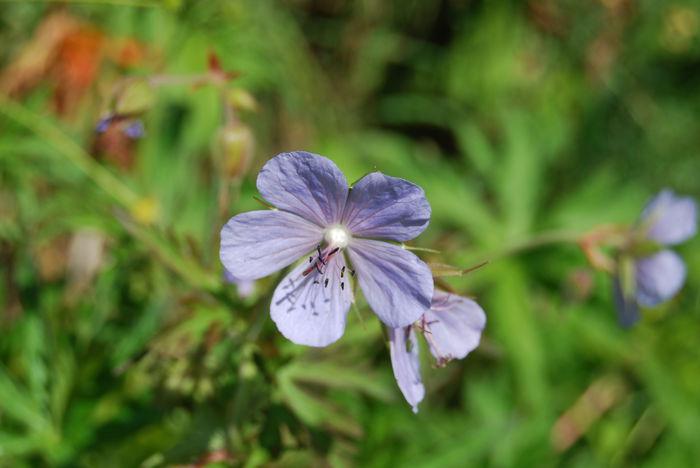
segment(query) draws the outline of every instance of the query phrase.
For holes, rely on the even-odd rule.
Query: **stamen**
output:
[[[437,360],[436,367],[443,367],[452,359],[452,355],[442,355],[433,338],[429,328],[429,323],[433,322],[426,322],[425,316],[422,316],[417,326],[418,330],[422,333],[425,339],[435,352],[437,356]]]
[[[343,278],[346,267],[344,265],[341,270],[340,277]]]
[[[312,256],[309,257],[309,263],[312,263],[307,269],[302,272],[302,276],[306,276],[311,273],[315,269],[319,274],[323,275],[324,271],[321,267],[326,267],[330,258],[341,250],[340,247],[336,247],[328,252],[329,246],[325,250],[327,253],[324,258],[324,253],[321,249],[319,244],[316,249],[318,254],[316,258]],[[345,268],[343,267],[343,273]]]
[[[329,280],[327,277],[324,282],[324,287],[327,287],[328,285]]]
[[[340,283],[341,289],[342,290],[344,290],[344,282],[342,282]]]

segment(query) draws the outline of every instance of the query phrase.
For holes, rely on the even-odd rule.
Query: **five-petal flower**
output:
[[[272,297],[271,316],[281,333],[295,343],[312,346],[325,346],[339,339],[345,328],[346,316],[353,298],[352,281],[356,278],[371,308],[388,327],[404,327],[418,320],[429,307],[434,288],[430,268],[412,253],[398,246],[373,239],[403,242],[414,238],[428,227],[431,209],[422,189],[411,182],[375,172],[363,177],[350,189],[344,176],[333,162],[322,156],[301,151],[280,154],[267,162],[258,176],[257,187],[262,196],[278,209],[244,213],[232,217],[221,231],[220,258],[226,269],[241,280],[252,280],[266,276],[303,258],[279,284]]]

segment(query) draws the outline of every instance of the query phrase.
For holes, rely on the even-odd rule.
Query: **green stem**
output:
[[[498,250],[490,254],[485,256],[488,260],[493,261],[509,255],[517,254],[537,248],[557,244],[577,244],[583,236],[581,232],[576,232],[556,230],[545,231],[538,234],[533,237]]]
[[[210,84],[214,81],[210,73],[199,73],[201,74],[185,75],[155,75],[148,78],[149,83],[155,86],[181,86]]]

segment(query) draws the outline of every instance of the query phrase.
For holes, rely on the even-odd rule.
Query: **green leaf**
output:
[[[387,402],[394,400],[394,391],[387,383],[378,378],[371,369],[363,368],[354,368],[326,361],[310,362],[299,361],[292,363],[285,368],[285,375],[292,380],[307,383],[343,390],[359,391],[379,400]]]

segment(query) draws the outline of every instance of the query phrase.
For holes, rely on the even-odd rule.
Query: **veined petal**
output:
[[[251,280],[261,278],[289,265],[309,252],[322,242],[323,231],[317,226],[292,213],[275,210],[249,212],[237,215],[230,219],[221,231],[220,259],[228,271],[239,280]]]
[[[407,402],[411,405],[414,413],[418,412],[417,404],[424,398],[425,391],[420,372],[420,364],[416,337],[412,327],[405,327],[401,328],[389,328],[390,348],[390,355],[394,375],[398,385]]]
[[[648,203],[642,215],[642,225],[649,222],[647,234],[649,238],[665,245],[672,245],[680,243],[695,235],[697,228],[697,204],[691,197],[677,196],[670,190],[666,189],[661,192]]]
[[[486,323],[486,317],[482,308],[473,300],[443,291],[435,290],[431,307],[426,313],[425,317],[431,337],[429,341],[431,352],[438,360],[442,357],[461,359],[478,346],[482,332]]]
[[[294,213],[323,227],[328,226],[339,221],[347,199],[348,185],[345,177],[336,165],[329,159],[319,155],[301,151],[283,153],[269,160],[258,175],[257,186],[260,193],[266,200],[280,209]]]
[[[664,250],[651,256],[638,259],[636,265],[636,296],[639,303],[647,307],[652,307],[673,297],[681,288],[685,280],[686,270],[683,260],[675,252],[668,250]]]
[[[354,236],[370,238],[387,239],[398,241],[406,241],[414,238],[424,231],[430,222],[431,208],[421,187],[403,179],[388,176],[377,171],[364,177],[354,185],[350,193],[343,216],[343,221]]]
[[[343,254],[333,256],[323,264],[316,266],[306,261],[301,263],[290,272],[277,287],[273,295],[270,308],[272,318],[283,335],[296,344],[320,347],[326,346],[338,340],[343,334],[348,310],[352,301],[352,289],[347,271],[343,269],[345,265]],[[310,268],[310,273],[304,274]]]
[[[350,260],[357,273],[357,279],[367,301],[372,309],[387,326],[393,328],[405,327],[416,321],[429,309],[433,292],[433,278],[429,267],[414,254],[402,248],[380,241],[354,238],[348,248]]]

